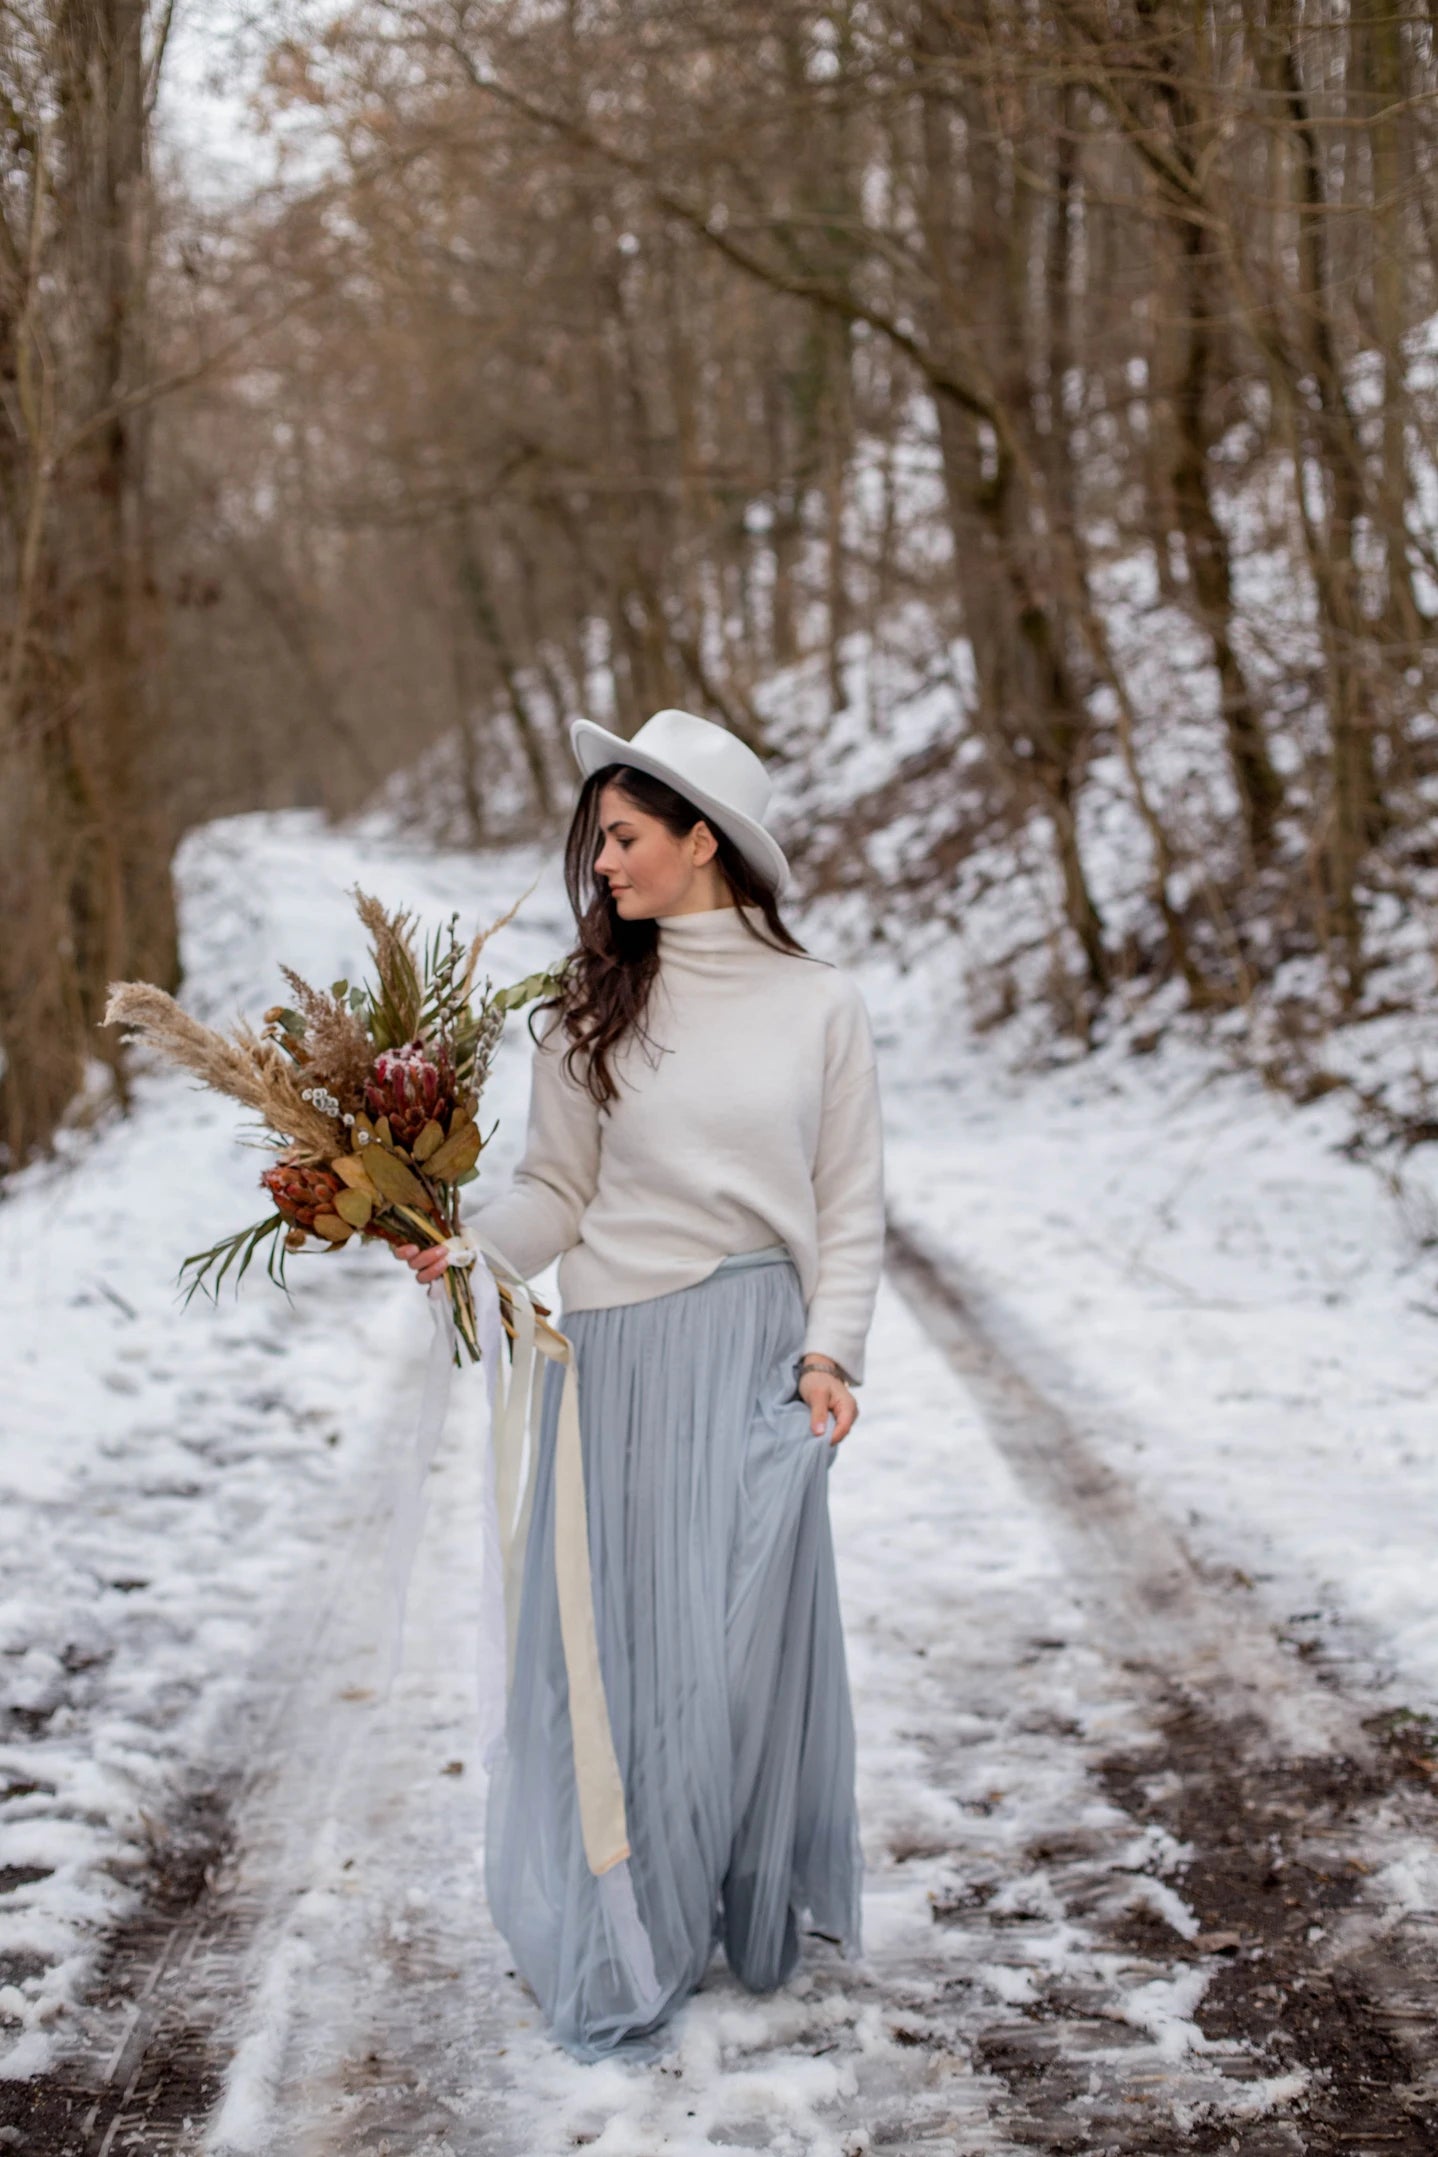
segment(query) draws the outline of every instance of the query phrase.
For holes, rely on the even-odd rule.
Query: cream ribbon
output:
[[[539,1314],[527,1282],[500,1250],[473,1229],[448,1240],[452,1265],[472,1267],[482,1254],[492,1295],[476,1294],[481,1353],[489,1386],[491,1460],[482,1464],[483,1527],[479,1697],[482,1748],[502,1736],[505,1699],[513,1677],[523,1564],[533,1507],[545,1364],[551,1360],[564,1366],[555,1458],[555,1566],[580,1823],[587,1863],[597,1877],[610,1872],[630,1856],[624,1799],[599,1660],[590,1563],[576,1368],[571,1341]],[[391,1619],[386,1695],[401,1664],[408,1584],[423,1518],[426,1485],[448,1412],[457,1338],[448,1286],[441,1277],[430,1285],[428,1299],[434,1329],[420,1390],[413,1446],[398,1465],[390,1502],[387,1565]],[[505,1641],[503,1686],[496,1681],[493,1646],[502,1631]],[[506,1357],[500,1290],[508,1301],[512,1341]]]
[[[515,1651],[524,1555],[532,1517],[545,1368],[551,1360],[563,1366],[555,1461],[555,1564],[581,1838],[596,1892],[602,1940],[641,2023],[658,2012],[666,1996],[636,1899],[622,1790],[599,1661],[590,1566],[576,1367],[571,1342],[539,1313],[524,1277],[482,1236],[466,1234],[447,1239],[453,1266],[474,1266],[482,1253],[492,1294],[479,1293],[475,1301],[478,1341],[489,1394],[488,1440],[481,1466],[481,1608],[479,1628],[479,1733],[486,1767],[503,1739]],[[402,1657],[404,1606],[423,1513],[425,1483],[445,1424],[458,1340],[448,1286],[440,1277],[427,1290],[434,1330],[421,1389],[414,1446],[399,1467],[390,1518],[389,1576],[393,1617],[389,1683]],[[501,1297],[508,1303],[513,1345],[506,1357]]]
[[[484,1258],[494,1284],[496,1314],[502,1289],[508,1301],[513,1335],[507,1373],[496,1320],[485,1314],[483,1350],[490,1366],[493,1478],[504,1596],[507,1672],[512,1679],[523,1559],[533,1507],[544,1362],[558,1362],[564,1369],[555,1452],[555,1565],[579,1815],[586,1857],[591,1873],[602,1876],[630,1856],[623,1791],[600,1667],[590,1563],[577,1373],[571,1341],[537,1312],[527,1281],[496,1246],[473,1228],[464,1231],[455,1255],[462,1263],[465,1241]]]

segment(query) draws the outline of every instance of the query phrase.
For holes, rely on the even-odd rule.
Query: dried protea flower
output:
[[[273,1198],[277,1211],[296,1227],[312,1232],[319,1214],[333,1215],[336,1198],[344,1187],[339,1177],[330,1168],[281,1163],[262,1172],[260,1179]]]
[[[455,1104],[456,1084],[454,1070],[443,1050],[432,1053],[417,1039],[396,1050],[382,1052],[376,1059],[365,1089],[365,1106],[372,1119],[387,1118],[393,1142],[405,1148],[411,1147],[425,1125],[432,1121],[444,1124]]]

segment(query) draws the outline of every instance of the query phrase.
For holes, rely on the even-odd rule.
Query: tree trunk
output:
[[[1040,505],[1032,501],[1045,463],[1042,445],[1019,466],[1016,445],[1031,433],[1030,397],[1022,351],[1020,264],[989,246],[986,234],[961,231],[953,129],[961,109],[944,84],[961,26],[943,0],[924,0],[918,28],[923,153],[923,240],[933,288],[928,321],[928,347],[945,370],[965,354],[975,318],[986,326],[982,389],[995,418],[989,426],[940,393],[936,398],[940,447],[964,623],[973,655],[982,725],[1001,762],[1050,823],[1067,921],[1093,992],[1106,993],[1111,976],[1103,924],[1089,885],[1077,829],[1076,801],[1089,731],[1082,699],[1070,669],[1060,578],[1042,575],[1033,511],[1040,507],[1045,530],[1073,510],[1050,493]],[[992,216],[1000,200],[1001,175],[979,111],[964,105],[967,186]]]
[[[1193,216],[1175,219],[1187,350],[1175,397],[1176,443],[1171,478],[1173,497],[1198,612],[1211,646],[1219,681],[1224,732],[1247,840],[1256,857],[1267,853],[1284,800],[1283,787],[1270,756],[1265,731],[1232,640],[1232,569],[1228,537],[1214,509],[1210,485],[1210,432],[1206,412],[1211,359],[1211,324],[1215,315],[1212,264],[1203,227]]]
[[[111,979],[142,976],[173,990],[179,975],[177,926],[170,863],[175,833],[163,784],[161,674],[154,645],[156,614],[144,543],[144,423],[123,409],[124,395],[146,372],[147,136],[143,0],[61,0],[52,16],[46,94],[53,98],[55,157],[52,198],[32,205],[33,228],[44,240],[26,300],[27,336],[43,343],[51,414],[44,439],[37,431],[23,491],[33,512],[7,675],[5,774],[28,822],[17,837],[43,936],[32,955],[39,974],[10,960],[0,974],[0,1110],[12,1164],[47,1143],[91,1056],[109,1061],[123,1090],[121,1039],[98,1025]]]
[[[1364,855],[1382,823],[1374,756],[1374,714],[1361,677],[1365,639],[1359,603],[1355,541],[1365,506],[1361,457],[1334,341],[1325,234],[1327,199],[1320,148],[1299,69],[1296,46],[1291,40],[1283,54],[1283,77],[1297,166],[1299,335],[1312,370],[1317,408],[1313,412],[1300,398],[1295,481],[1299,514],[1319,599],[1327,667],[1332,805],[1328,851],[1331,900],[1348,994],[1355,999],[1363,987],[1364,959],[1357,883]],[[1324,526],[1308,509],[1305,458],[1323,475],[1327,497]]]
[[[488,651],[505,691],[506,701],[541,818],[548,821],[554,814],[554,795],[544,741],[530,706],[492,589],[488,572],[476,537],[467,522],[460,527],[459,574],[477,632]]]

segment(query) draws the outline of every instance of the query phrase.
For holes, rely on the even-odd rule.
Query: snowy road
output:
[[[1427,1735],[1316,1641],[1280,1624],[1237,1564],[1195,1563],[1162,1492],[1095,1443],[958,1237],[934,1235],[934,1189],[913,1179],[914,1132],[900,1134],[894,1234],[860,1418],[831,1486],[860,1739],[867,1873],[865,1961],[849,1967],[816,1942],[806,1975],[776,1999],[751,2000],[716,1966],[659,2067],[576,2066],[550,2044],[488,1923],[477,1866],[483,1787],[472,1752],[477,1372],[458,1385],[415,1574],[405,1671],[382,1697],[383,1545],[389,1470],[425,1338],[420,1300],[369,1253],[364,1338],[351,1338],[343,1264],[304,1273],[293,1310],[257,1282],[237,1309],[175,1318],[162,1284],[176,1257],[248,1204],[227,1118],[157,1078],[133,1122],[19,1191],[0,1217],[0,1263],[16,1339],[3,1642],[17,1677],[0,1767],[0,2002],[15,2042],[0,2096],[0,2141],[36,2154],[306,2157],[762,2151],[800,2157],[1046,2151],[1431,2154],[1438,2140],[1429,2015],[1438,1927],[1438,1848]],[[340,887],[353,878],[430,910],[498,911],[528,875],[257,818],[222,828],[188,864],[187,962],[220,1011],[267,1001],[275,956],[329,975],[354,966]],[[46,1318],[86,1236],[128,1264],[88,1263],[86,1374]],[[505,973],[547,954],[559,916],[547,884],[504,946]],[[500,1078],[504,1147],[522,1132],[522,1043],[508,1042]],[[186,1193],[136,1215],[169,1146],[184,1149]]]

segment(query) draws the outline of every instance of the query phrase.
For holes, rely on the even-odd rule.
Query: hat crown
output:
[[[740,739],[720,724],[683,710],[667,708],[652,715],[629,740],[583,717],[571,721],[570,738],[580,770],[588,776],[611,764],[628,765],[663,780],[690,801],[716,831],[725,835],[777,895],[787,890],[792,877],[782,849],[764,824],[771,797],[771,781],[762,759]]]
[[[635,732],[629,746],[643,751],[672,768],[678,790],[682,792],[686,779],[706,794],[733,807],[756,822],[762,822],[769,803],[772,786],[762,761],[740,738],[717,723],[679,709],[667,708],[656,713]]]

